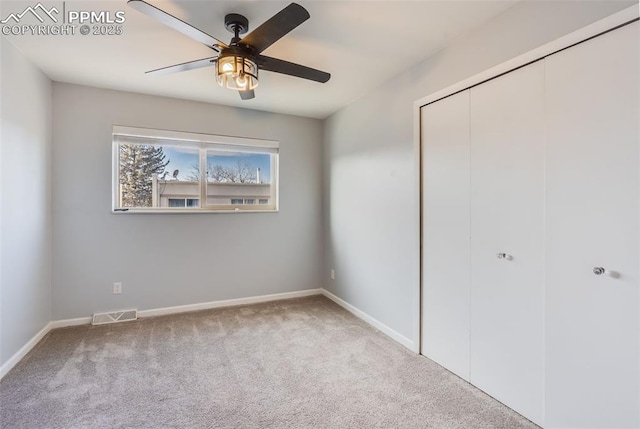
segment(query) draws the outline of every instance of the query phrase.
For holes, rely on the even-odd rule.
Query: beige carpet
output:
[[[533,424],[427,359],[412,353],[323,297],[318,296],[247,306],[144,319],[124,324],[98,327],[85,326],[53,330],[0,383],[0,418],[2,428],[366,428],[537,428]]]

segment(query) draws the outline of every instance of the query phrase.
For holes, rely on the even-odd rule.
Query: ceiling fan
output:
[[[331,78],[330,74],[319,70],[279,59],[261,55],[263,51],[305,21],[310,18],[308,11],[303,7],[295,3],[290,4],[245,37],[239,36],[248,32],[249,26],[247,18],[239,14],[232,13],[225,16],[225,28],[234,34],[230,42],[226,44],[180,19],[142,0],[129,0],[128,5],[169,27],[180,32],[217,52],[217,56],[197,60],[149,71],[148,74],[164,74],[211,66],[216,66],[216,80],[221,86],[239,91],[242,100],[247,100],[255,97],[254,89],[258,86],[258,70],[264,70],[325,83]]]

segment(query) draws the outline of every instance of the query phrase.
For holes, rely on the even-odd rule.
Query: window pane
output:
[[[200,197],[199,177],[193,174],[193,167],[199,165],[199,151],[194,149],[151,144],[120,144],[118,148],[119,164],[119,193],[119,207],[132,208],[185,207],[185,199],[191,197]],[[182,200],[181,205],[176,205],[178,200]]]
[[[210,206],[225,205],[231,200],[231,205],[254,205],[258,199],[263,200],[269,200],[272,192],[271,185],[274,181],[272,175],[272,158],[274,154],[264,153],[234,152],[209,149],[206,154],[207,176],[207,199],[206,204]]]
[[[278,164],[279,142],[222,136],[113,126],[113,148],[116,159],[113,181],[114,211],[122,211],[152,209],[156,211],[179,211],[187,208],[194,209],[233,211],[248,210],[277,210]]]

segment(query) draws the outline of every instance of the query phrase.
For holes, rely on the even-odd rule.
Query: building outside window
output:
[[[113,211],[149,212],[204,211],[277,211],[279,142],[263,140],[114,126],[113,135],[114,165],[113,181],[114,185],[113,202]]]

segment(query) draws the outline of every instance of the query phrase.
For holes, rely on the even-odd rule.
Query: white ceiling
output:
[[[211,67],[168,75],[156,76],[144,75],[145,71],[211,56],[215,52],[131,8],[123,1],[66,1],[66,10],[113,11],[124,10],[126,14],[123,36],[8,36],[12,43],[48,75],[52,80],[122,90],[180,98],[318,118],[323,118],[354,101],[390,78],[442,49],[447,45],[513,5],[518,0],[376,1],[358,1],[298,0],[310,12],[311,18],[266,50],[265,54],[330,72],[333,76],[328,83],[322,84],[268,72],[261,72],[255,100],[241,101],[236,92],[218,87]],[[290,2],[241,0],[224,1],[146,0],[152,4],[190,23],[224,42],[228,42],[232,36],[224,28],[224,17],[228,12],[241,13],[249,19],[251,31],[284,7]],[[3,1],[2,18],[10,12],[20,12],[34,1],[17,1],[7,2]]]

